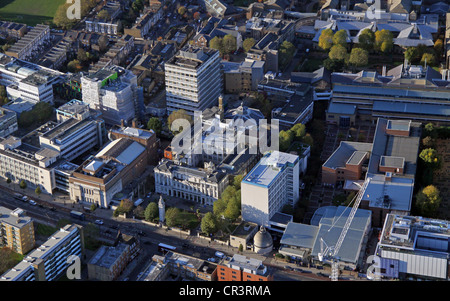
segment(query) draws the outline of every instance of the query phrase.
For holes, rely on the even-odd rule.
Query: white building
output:
[[[79,259],[81,264],[81,259],[84,252],[84,244],[83,231],[81,226],[73,224],[69,224],[59,230],[55,233],[45,242],[37,248],[26,255],[23,260],[14,267],[6,272],[0,277],[0,281],[50,281],[57,280],[67,269],[71,265],[75,258]]]
[[[163,194],[193,201],[203,205],[212,205],[219,197],[228,184],[228,175],[220,171],[208,169],[201,169],[193,167],[188,167],[177,165],[170,161],[162,161],[159,165],[154,168],[155,188],[155,192],[158,194]]]
[[[82,100],[86,103],[93,109],[99,110],[103,114],[103,118],[107,124],[120,124],[123,119],[125,124],[131,123],[131,121],[137,114],[139,98],[139,90],[137,86],[137,78],[131,71],[115,66],[111,66],[100,70],[88,76],[81,77],[82,91]]]
[[[183,48],[173,57],[165,63],[165,73],[166,97],[168,114],[180,109],[184,109],[188,114],[193,115],[195,111],[202,111],[217,104],[217,100],[223,89],[223,81],[221,73],[221,66],[220,62],[219,51],[207,48],[202,48],[188,45]]]
[[[273,152],[265,154],[258,164],[245,176],[241,183],[241,191],[242,219],[265,227],[271,229],[270,221],[274,214],[282,210],[283,206],[287,204],[294,206],[299,197],[299,182],[300,160],[299,156],[276,151]]]

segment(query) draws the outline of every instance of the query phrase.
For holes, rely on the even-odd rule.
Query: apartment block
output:
[[[0,246],[9,248],[13,251],[23,255],[35,247],[35,238],[33,221],[30,217],[26,216],[24,211],[22,209],[18,208],[12,211],[9,209],[4,207],[0,207]]]
[[[6,272],[0,277],[0,281],[51,281],[56,280],[66,272],[68,267],[74,263],[75,258],[79,259],[81,264],[84,253],[84,236],[82,226],[74,224],[69,224],[60,229],[56,232],[46,241],[41,245],[26,255],[23,260],[14,267]]]
[[[168,114],[180,109],[184,109],[188,114],[193,115],[195,111],[202,111],[217,104],[217,100],[223,89],[223,81],[220,68],[220,59],[218,51],[212,49],[195,47],[188,45],[180,50],[177,54],[165,63],[166,98]]]
[[[0,33],[2,33],[10,37],[14,38],[19,39],[24,36],[27,32],[27,26],[28,25],[19,23],[4,21],[0,21]]]
[[[219,262],[217,266],[217,277],[218,281],[273,281],[273,275],[270,269],[261,262],[263,261],[256,259],[247,257],[239,254],[235,254],[232,258],[226,258]]]
[[[88,263],[88,278],[92,280],[107,281],[113,281],[117,279],[126,267],[129,261],[129,256],[128,254],[129,248],[128,244],[120,243],[115,246],[108,246],[102,245],[97,251]]]
[[[299,196],[299,173],[301,162],[299,156],[276,151],[265,154],[257,165],[245,176],[241,183],[241,192],[242,220],[252,222],[275,231],[282,231],[275,226],[275,222],[271,222],[272,217],[286,205],[294,206],[298,200]]]
[[[4,108],[0,108],[0,137],[4,137],[8,136],[12,134],[18,130],[17,116],[16,112]]]
[[[20,59],[27,60],[33,57],[35,51],[39,51],[39,49],[43,44],[45,42],[50,39],[50,27],[47,25],[37,24],[34,28],[29,31],[17,42],[10,48],[4,54]]]

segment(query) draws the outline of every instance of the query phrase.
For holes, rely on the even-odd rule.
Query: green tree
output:
[[[234,197],[230,199],[224,212],[224,216],[229,219],[231,220],[235,220],[240,216],[240,212],[241,206],[240,201],[236,198]],[[239,193],[240,195],[240,190]]]
[[[157,135],[161,135],[160,134],[162,130],[162,123],[160,119],[156,117],[151,117],[153,118],[150,118],[147,124],[147,128],[150,130],[153,130]]]
[[[303,138],[306,134],[306,127],[304,124],[298,123],[299,124],[295,124],[290,130],[293,132],[294,136],[294,139],[298,141],[302,141]]]
[[[405,50],[404,55],[406,60],[407,59],[409,63],[413,63],[417,62],[418,59],[420,59],[418,51],[416,47],[409,47]]]
[[[384,53],[386,53],[390,52],[393,48],[393,36],[391,32],[389,30],[383,29],[384,30],[379,30],[375,32],[375,49]]]
[[[233,185],[236,189],[240,189],[241,187],[241,183],[244,177],[244,175],[238,175],[233,178]]]
[[[90,209],[92,212],[96,210],[97,208],[96,204],[93,203],[90,207]]]
[[[319,37],[319,39],[318,46],[322,49],[326,51],[330,50],[333,44],[333,37],[334,33],[332,29],[327,28],[327,29],[322,30],[321,34]]]
[[[375,34],[371,29],[365,28],[358,37],[358,46],[361,48],[367,50],[365,51],[370,51],[373,49],[375,41]]]
[[[220,55],[223,55],[225,53],[224,42],[223,44],[223,39],[217,36],[210,40],[209,45],[210,48],[218,50],[220,53]]]
[[[72,4],[68,3],[59,6],[56,11],[53,19],[53,23],[58,27],[62,28],[63,29],[69,29],[73,27],[76,23],[76,20],[70,20],[67,16],[67,12],[69,8]]]
[[[42,192],[41,188],[39,187],[41,186],[37,186],[35,190],[35,194],[39,197]]]
[[[425,162],[433,167],[434,167],[438,166],[439,162],[439,160],[438,155],[436,150],[432,148],[425,148],[420,152],[419,157],[420,158]]]
[[[236,37],[230,34],[226,34],[228,35],[225,35],[222,41],[223,43],[224,52],[225,54],[229,54],[235,51],[236,51],[237,47]]]
[[[348,58],[347,48],[339,44],[332,46],[329,52],[329,58],[333,60],[337,60],[346,61]]]
[[[21,180],[19,184],[19,187],[22,189],[26,189],[27,187],[27,183],[23,180]]]
[[[369,56],[367,51],[361,48],[353,48],[351,51],[349,59],[349,64],[360,67],[362,66],[366,66],[368,63],[368,58]]]
[[[286,131],[282,130],[279,134],[279,145],[280,151],[287,151],[292,143],[292,142],[294,138],[294,134],[292,131],[288,130]]]
[[[444,49],[444,44],[442,39],[437,39],[433,47],[437,57],[441,57],[443,53]]]
[[[256,43],[255,39],[253,38],[246,38],[243,42],[243,48],[245,52],[248,52]]]
[[[107,10],[105,9],[101,10],[97,15],[97,17],[100,19],[109,19],[110,17],[110,16]]]
[[[209,212],[205,214],[201,221],[201,228],[202,232],[209,235],[215,233],[217,230],[217,222],[215,216],[210,212]]]
[[[179,222],[180,213],[181,213],[180,209],[179,209],[175,207],[171,207],[166,210],[166,212],[165,217],[167,226],[171,227],[176,226]]]
[[[159,217],[159,212],[158,205],[154,202],[150,202],[147,206],[144,212],[144,217],[146,221],[152,221]]]
[[[422,56],[421,61],[420,63],[425,66],[425,65],[430,66],[434,66],[436,62],[435,55],[431,53],[424,53]]]
[[[323,66],[328,70],[332,72],[341,72],[345,64],[344,61],[336,60],[330,59],[332,58],[328,58],[323,61]]]
[[[429,217],[433,217],[437,216],[438,211],[441,201],[440,193],[438,189],[433,185],[429,185],[422,189],[416,196],[416,207],[420,210],[422,215]]]
[[[333,35],[332,39],[333,45],[340,45],[344,47],[348,46],[347,45],[348,34],[347,34],[346,30],[343,29],[338,31]]]

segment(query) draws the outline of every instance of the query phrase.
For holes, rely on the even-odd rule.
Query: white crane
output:
[[[320,239],[320,243],[321,251],[318,255],[320,261],[328,260],[331,261],[331,273],[330,277],[332,281],[337,281],[339,272],[339,258],[337,255],[344,240],[348,230],[355,215],[367,186],[371,179],[366,179],[362,186],[355,182],[354,183],[360,187],[360,189],[353,199],[352,202],[355,201],[348,217],[340,235],[335,245],[329,246],[327,245],[322,237]],[[333,228],[334,224],[328,230],[328,232]],[[324,245],[326,246],[324,251]],[[350,202],[348,206],[352,203]]]

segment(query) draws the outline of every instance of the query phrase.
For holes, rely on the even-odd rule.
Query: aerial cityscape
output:
[[[207,284],[246,281],[263,283],[310,281],[393,282],[450,281],[450,0],[9,0],[0,2],[0,281],[146,282],[203,283],[204,290],[186,283],[175,294],[211,297],[216,293]],[[269,286],[224,287],[222,295],[271,295]]]

